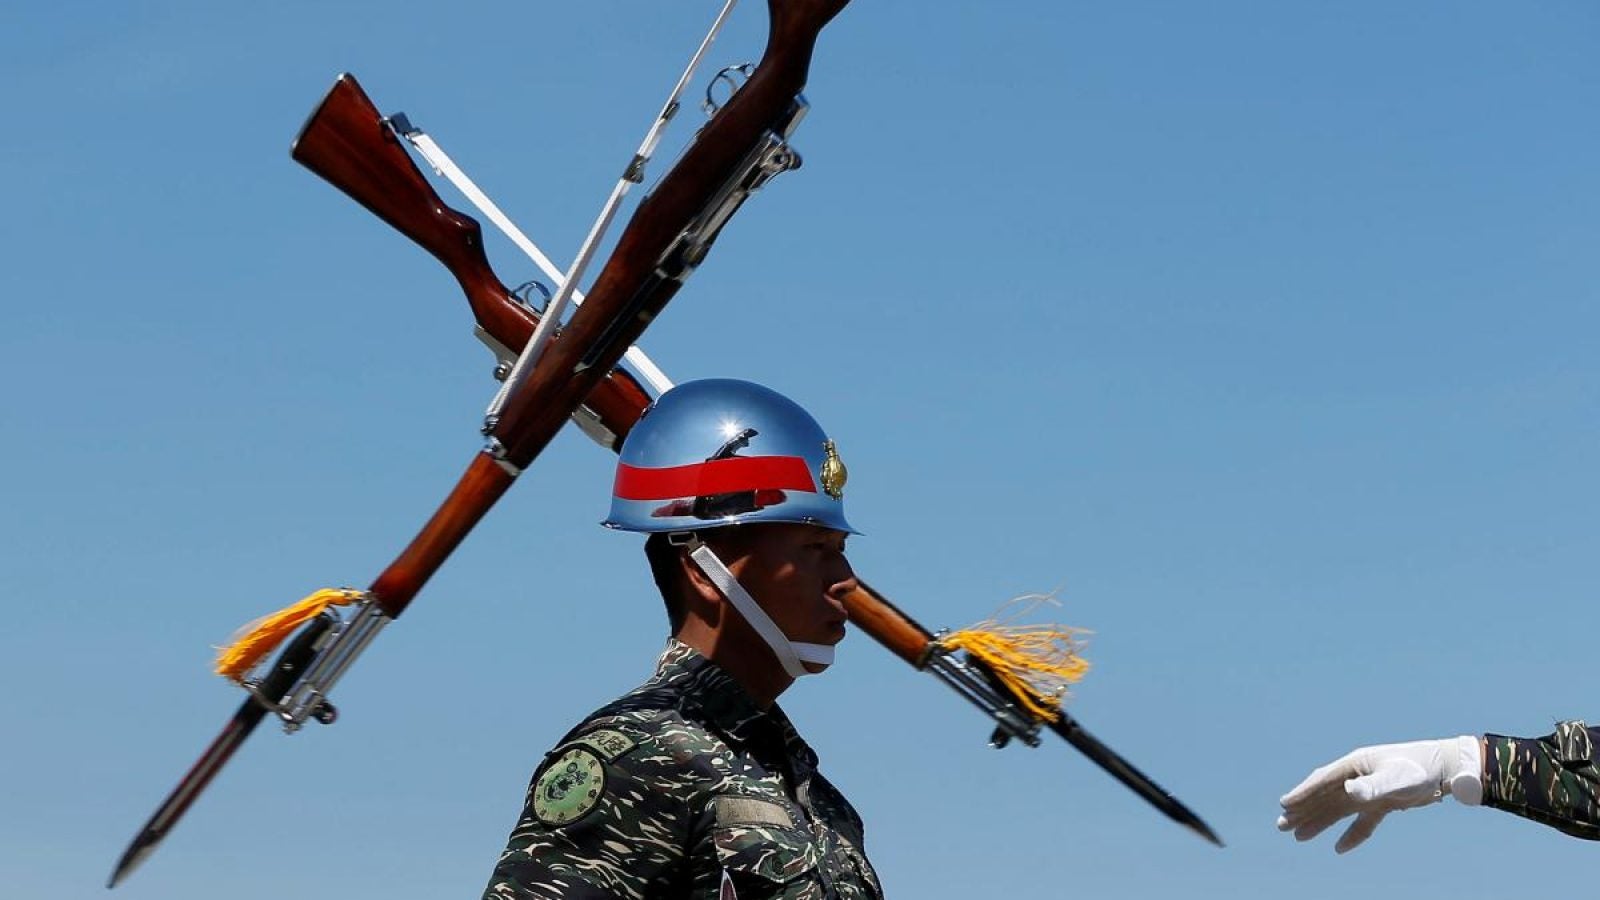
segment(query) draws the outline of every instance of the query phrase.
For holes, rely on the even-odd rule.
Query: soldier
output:
[[[1594,754],[1600,728],[1588,728],[1581,720],[1559,723],[1553,734],[1536,740],[1491,734],[1360,748],[1315,771],[1279,801],[1283,808],[1277,827],[1303,841],[1311,839],[1341,819],[1352,814],[1357,817],[1335,844],[1335,852],[1344,853],[1364,842],[1389,812],[1428,805],[1448,794],[1465,804],[1498,808],[1585,839],[1600,840],[1600,759]]]
[[[648,534],[645,552],[666,607],[671,635],[652,679],[588,717],[558,742],[534,773],[525,806],[485,893],[486,900],[533,898],[830,898],[876,900],[883,895],[863,849],[863,824],[846,799],[817,771],[818,759],[774,700],[799,677],[826,670],[846,629],[842,597],[857,585],[843,549],[851,529],[842,512],[845,471],[832,442],[801,407],[762,386],[730,379],[680,384],[662,396],[631,431],[621,451],[607,527]]]

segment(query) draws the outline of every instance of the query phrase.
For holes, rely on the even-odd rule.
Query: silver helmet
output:
[[[708,379],[679,384],[658,398],[629,433],[621,449],[607,528],[646,533],[690,531],[740,524],[767,522],[804,523],[854,534],[844,516],[842,499],[847,473],[833,442],[802,407],[775,391],[744,380]]]

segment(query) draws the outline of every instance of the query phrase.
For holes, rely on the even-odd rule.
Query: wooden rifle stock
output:
[[[459,282],[480,327],[513,353],[523,350],[540,317],[516,299],[494,273],[486,257],[481,226],[476,220],[447,206],[430,185],[388,123],[352,75],[344,73],[305,123],[291,150],[292,157],[382,219],[440,261]],[[650,401],[645,391],[627,371],[613,368],[583,402],[601,421],[632,424]],[[628,430],[612,430],[617,448]]]
[[[930,652],[935,645],[935,638],[930,632],[896,607],[886,598],[864,582],[859,582],[857,587],[844,598],[844,605],[851,622],[901,659],[918,669],[923,668]]]

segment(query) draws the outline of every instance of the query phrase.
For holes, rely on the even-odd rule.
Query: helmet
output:
[[[630,432],[621,448],[607,528],[646,533],[687,531],[760,522],[805,523],[854,534],[843,515],[842,496],[847,473],[832,442],[805,409],[777,392],[753,383],[730,379],[710,379],[681,383],[656,400]]]

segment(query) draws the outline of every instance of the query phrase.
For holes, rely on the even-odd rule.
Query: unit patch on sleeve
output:
[[[605,788],[606,779],[603,763],[593,750],[580,745],[570,747],[554,759],[537,779],[533,792],[533,808],[538,819],[547,825],[560,826],[569,824],[581,818],[597,806]]]

